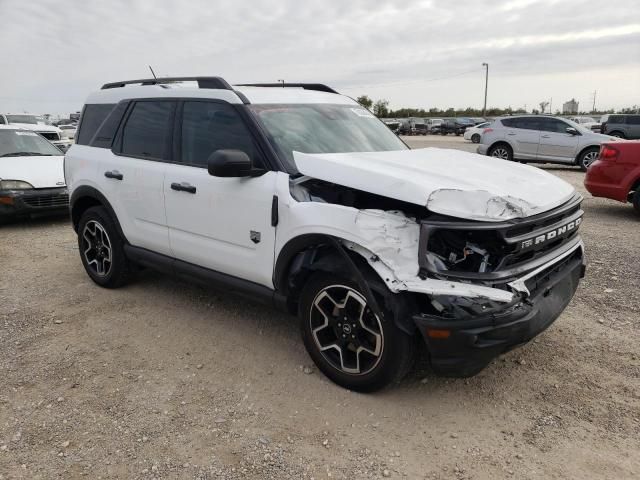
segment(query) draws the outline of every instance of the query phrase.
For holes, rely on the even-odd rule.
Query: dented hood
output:
[[[535,167],[451,149],[427,148],[412,150],[380,152],[325,154],[306,154],[294,151],[294,159],[299,172],[305,175],[322,180],[427,207],[431,212],[478,221],[500,221],[531,216],[554,208],[564,203],[574,195],[575,191],[571,185],[555,176]]]

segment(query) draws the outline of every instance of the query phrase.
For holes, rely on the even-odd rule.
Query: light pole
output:
[[[483,113],[483,117],[486,117],[487,98],[488,82],[488,71],[489,67],[488,63],[482,63],[482,66],[486,67],[485,78],[485,87],[484,102]]]

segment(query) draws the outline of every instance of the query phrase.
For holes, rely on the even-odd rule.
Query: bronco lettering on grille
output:
[[[568,223],[560,227],[545,233],[529,239],[525,240],[521,242],[521,249],[527,248],[544,243],[557,237],[561,236],[578,228],[582,221],[582,218],[579,218],[574,221]]]

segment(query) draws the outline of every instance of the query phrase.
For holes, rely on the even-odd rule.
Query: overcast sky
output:
[[[457,0],[409,0],[389,2],[374,0],[231,0],[192,0],[188,1],[116,0],[93,1],[81,0],[0,0],[0,112],[66,113],[80,109],[88,93],[109,81],[149,77],[148,63],[161,75],[221,75],[232,83],[279,80],[326,83],[353,97],[361,94],[388,99],[392,107],[410,106],[420,108],[482,106],[484,91],[483,62],[489,62],[489,106],[534,108],[542,100],[553,98],[553,109],[575,96],[582,109],[590,109],[595,91],[598,108],[617,108],[640,104],[640,0]]]

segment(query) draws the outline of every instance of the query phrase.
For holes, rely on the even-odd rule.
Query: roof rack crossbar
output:
[[[337,94],[339,93],[327,85],[316,83],[281,83],[256,83],[238,84],[235,86],[262,87],[281,87],[279,88],[287,87],[302,88],[306,90],[311,90],[324,92]]]
[[[199,88],[208,89],[215,89],[234,90],[222,77],[163,77],[159,78],[143,79],[114,82],[104,84],[101,88],[102,89],[120,88],[130,84],[141,84],[142,86],[155,85],[174,82],[189,81],[196,81]]]

